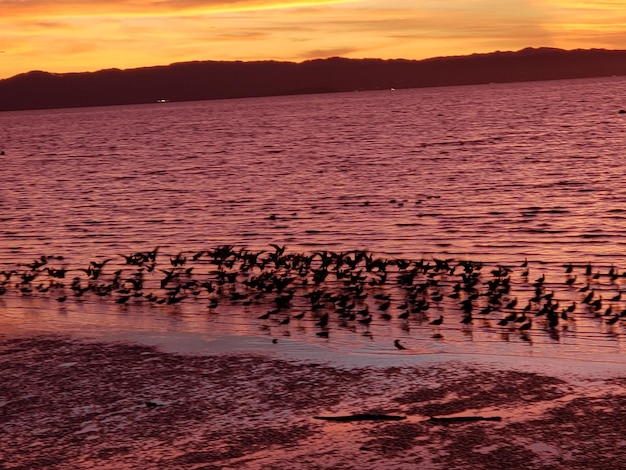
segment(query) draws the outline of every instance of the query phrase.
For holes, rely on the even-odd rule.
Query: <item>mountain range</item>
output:
[[[275,61],[202,61],[174,63],[170,65],[127,69],[109,69],[92,72],[70,73],[55,73],[33,71],[0,80],[0,111],[150,103],[161,101],[186,101],[383,89],[395,89],[579,78],[626,75],[626,50],[588,49],[566,50],[551,48],[527,48],[516,52],[498,52],[417,60],[349,59],[337,57],[305,61],[300,63]]]

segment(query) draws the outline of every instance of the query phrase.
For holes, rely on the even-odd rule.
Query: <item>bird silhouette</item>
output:
[[[329,321],[329,317],[328,313],[325,313],[319,320],[315,325],[316,326],[321,327],[323,328],[327,326]]]
[[[394,342],[394,345],[397,349],[402,350],[406,350],[407,348],[401,344],[400,343],[400,342],[397,338]]]
[[[428,324],[433,325],[441,325],[443,322],[443,315],[440,315],[439,318],[433,320]]]

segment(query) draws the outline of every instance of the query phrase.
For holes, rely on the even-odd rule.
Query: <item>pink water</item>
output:
[[[121,255],[160,247],[162,269],[168,269],[168,257],[226,244],[271,251],[270,244],[286,245],[288,252],[367,250],[382,257],[470,259],[517,268],[512,277],[521,308],[532,293],[531,281],[544,274],[563,306],[582,297],[576,290],[586,284],[581,268],[588,263],[605,276],[595,282],[605,301],[622,291],[622,277],[610,282],[605,277],[612,264],[620,273],[626,269],[623,234],[625,228],[626,118],[617,111],[626,106],[625,77],[603,79],[370,92],[151,105],[0,113],[0,148],[5,151],[0,168],[0,267],[6,270],[44,255],[63,255],[62,265],[78,276],[91,260],[113,259],[111,268],[123,266]],[[216,342],[245,337],[264,348],[269,337],[294,343],[295,348],[319,347],[365,354],[398,354],[391,341],[399,337],[416,353],[467,353],[580,357],[586,355],[617,361],[624,349],[623,320],[611,325],[587,311],[556,336],[534,324],[529,343],[516,331],[499,330],[493,320],[460,328],[456,315],[436,331],[426,321],[410,324],[374,320],[371,325],[333,326],[329,340],[316,338],[313,319],[281,325],[256,319],[268,305],[242,309],[239,304],[223,305],[217,314],[207,314],[206,303],[188,301],[172,306],[119,305],[96,298],[60,304],[48,296],[24,295],[13,290],[0,297],[0,315],[5,327],[101,334],[131,332],[160,339],[174,333]],[[576,285],[565,286],[564,263],[579,265]],[[527,258],[531,271],[529,282],[521,280],[519,265]],[[626,298],[612,303],[615,312],[626,308]],[[429,320],[446,313],[445,303]]]

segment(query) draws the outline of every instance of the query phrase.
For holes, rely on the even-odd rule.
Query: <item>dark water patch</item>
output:
[[[5,232],[2,232],[3,235],[9,238],[15,239],[24,238],[24,239],[34,237],[34,235],[15,232],[3,231]]]
[[[568,233],[567,231],[563,230],[550,229],[530,228],[526,228],[520,231],[523,232],[537,234],[561,234]]]
[[[484,216],[483,214],[479,212],[474,212],[476,213],[466,213],[458,215],[454,214],[455,215],[448,215],[444,218],[447,220],[456,221],[473,220],[479,221],[484,220]],[[499,223],[501,222],[500,220]]]
[[[605,238],[610,237],[610,235],[603,233],[586,233],[578,235],[582,238],[589,239],[601,238]]]

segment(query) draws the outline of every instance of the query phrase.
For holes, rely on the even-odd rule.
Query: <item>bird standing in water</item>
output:
[[[397,338],[394,342],[394,345],[397,349],[402,350],[406,350],[407,348],[401,344],[400,343],[400,342]]]

